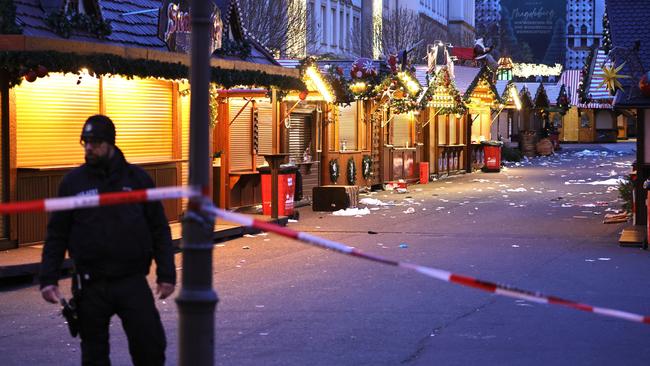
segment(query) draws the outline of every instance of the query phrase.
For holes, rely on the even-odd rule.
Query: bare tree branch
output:
[[[308,26],[307,10],[304,1],[294,0],[239,0],[243,15],[243,25],[254,37],[273,52],[276,57],[291,58],[297,58],[304,57],[308,39],[313,39],[315,36]]]

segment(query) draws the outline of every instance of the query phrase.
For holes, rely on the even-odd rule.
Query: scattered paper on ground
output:
[[[370,214],[370,210],[367,208],[360,209],[358,208],[348,208],[346,209],[339,210],[333,212],[332,215],[337,216],[361,216]]]
[[[378,199],[370,198],[363,198],[358,202],[361,204],[376,206],[382,206],[393,205],[395,204],[391,202],[389,203],[384,202]]]

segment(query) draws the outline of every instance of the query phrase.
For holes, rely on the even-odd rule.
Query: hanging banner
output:
[[[513,52],[524,52],[516,61],[547,64],[552,65],[556,63],[563,64],[566,52],[565,30],[567,0],[501,0],[501,22],[502,34],[508,35],[502,38],[513,44],[505,45]]]
[[[189,7],[189,1],[181,0],[174,1],[164,0],[160,9],[158,28],[158,35],[167,45],[170,51],[188,53],[191,51],[191,21]],[[221,47],[223,28],[223,22],[219,8],[211,1],[212,12],[211,13],[210,54]]]

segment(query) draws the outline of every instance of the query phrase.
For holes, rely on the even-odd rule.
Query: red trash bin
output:
[[[429,181],[429,163],[427,162],[420,162],[419,165],[419,174],[420,172],[419,179],[419,183],[422,184],[427,184]]]
[[[278,173],[278,216],[289,216],[294,214],[294,200],[296,177],[296,167],[292,166],[280,166]],[[271,207],[272,193],[271,171],[270,167],[262,167],[258,169],[261,175],[262,191],[262,207],[264,215],[271,215],[272,213]]]
[[[484,165],[483,170],[487,172],[500,172],[501,160],[501,149],[502,143],[499,141],[482,142],[484,153],[484,157],[485,161]]]

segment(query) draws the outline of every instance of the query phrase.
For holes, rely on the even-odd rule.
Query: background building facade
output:
[[[605,4],[605,0],[567,0],[566,35],[566,61],[565,65],[566,69],[582,69],[585,62],[592,47],[599,47],[603,32],[602,20],[604,15]]]
[[[469,47],[473,45],[475,35],[474,0],[305,0],[306,14],[306,53],[312,55],[325,55],[342,58],[359,57],[379,57],[389,52],[395,52],[412,46],[423,38],[416,51],[418,57],[425,53],[426,45],[436,40],[442,40],[460,46]]]
[[[311,55],[322,55],[326,54],[341,57],[350,57],[360,55],[360,41],[359,37],[361,32],[361,12],[362,0],[307,0],[306,4],[307,26],[307,53]]]

